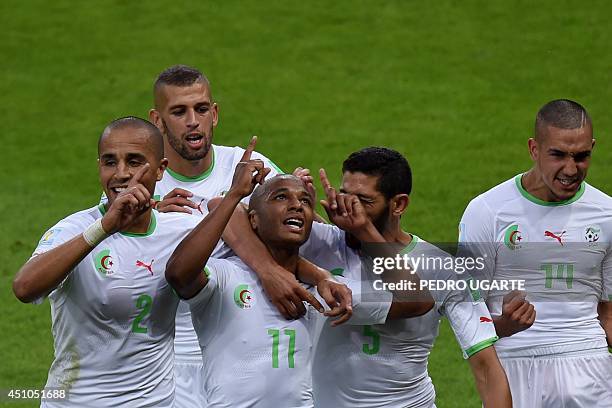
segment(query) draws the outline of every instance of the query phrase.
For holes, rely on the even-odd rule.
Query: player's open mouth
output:
[[[111,187],[110,190],[116,194],[120,194],[121,192],[125,191],[127,187],[125,186],[118,186],[116,187]]]
[[[579,183],[579,179],[576,177],[571,178],[567,178],[557,177],[556,179],[564,188],[568,189],[575,188],[578,183]]]
[[[283,220],[283,224],[288,226],[290,230],[300,231],[304,225],[304,221],[301,219],[293,217]]]
[[[203,146],[204,138],[203,134],[197,133],[191,133],[191,134],[186,135],[185,140],[189,146],[195,149],[199,149]]]

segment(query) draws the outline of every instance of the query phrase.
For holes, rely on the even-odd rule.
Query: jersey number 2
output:
[[[150,295],[143,294],[138,297],[136,303],[136,307],[141,311],[134,320],[132,326],[132,332],[137,333],[147,333],[148,328],[140,325],[141,321],[150,313],[152,305],[152,299]]]
[[[268,335],[272,336],[272,368],[279,368],[279,352],[280,334],[280,330],[276,329],[268,329]],[[291,329],[285,329],[283,333],[289,337],[288,354],[288,368],[294,368],[295,364],[294,358],[295,350],[295,330]]]

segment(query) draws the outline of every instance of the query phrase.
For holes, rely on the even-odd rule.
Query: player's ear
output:
[[[535,161],[538,159],[538,142],[534,139],[536,138],[529,138],[528,143],[528,147],[531,158]]]
[[[406,210],[409,203],[409,196],[406,194],[396,194],[391,200],[391,209],[394,216],[401,216]]]
[[[168,165],[168,160],[167,158],[163,158],[160,162],[160,163],[157,169],[156,181],[160,181],[162,179],[164,171],[165,171]]]
[[[259,222],[258,217],[255,211],[254,210],[250,210],[248,213],[249,221],[252,229],[255,231],[257,230],[258,222]]]
[[[217,103],[213,103],[211,107],[211,112],[213,116],[213,126],[217,126],[219,118],[219,109]]]
[[[159,113],[156,109],[150,109],[149,114],[149,121],[152,123],[163,133],[163,125],[160,114]]]

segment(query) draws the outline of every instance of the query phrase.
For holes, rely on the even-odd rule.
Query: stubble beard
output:
[[[204,140],[204,144],[202,148],[198,150],[191,150],[183,141],[180,137],[176,137],[168,128],[164,120],[162,121],[166,138],[171,147],[184,159],[188,161],[196,161],[205,158],[211,149],[211,143],[213,132],[212,125],[209,133],[210,137],[203,136]]]

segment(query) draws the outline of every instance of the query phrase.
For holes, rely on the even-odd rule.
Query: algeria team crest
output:
[[[95,255],[94,262],[96,270],[103,276],[107,276],[113,274],[114,272],[113,268],[114,262],[109,249],[106,249],[99,252]]]
[[[247,284],[241,284],[236,287],[234,291],[234,301],[237,306],[242,309],[248,309],[252,308],[255,304],[255,298],[252,292]]]
[[[519,228],[518,224],[514,224],[507,228],[504,237],[504,244],[511,250],[515,250],[520,249],[523,243],[527,242],[526,235]]]

